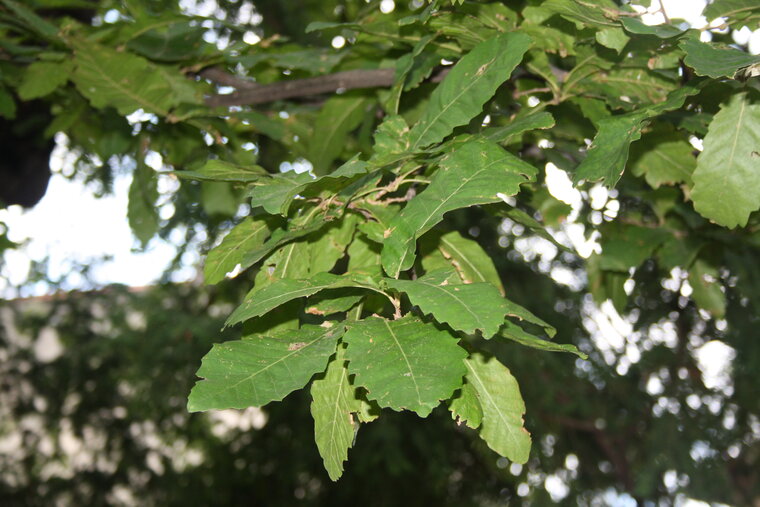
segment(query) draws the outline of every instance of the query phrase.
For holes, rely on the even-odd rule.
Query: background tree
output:
[[[548,494],[589,503],[611,488],[640,500],[688,496],[740,504],[757,502],[758,396],[753,374],[760,358],[751,331],[756,323],[756,220],[760,108],[757,104],[757,57],[719,43],[730,36],[713,33],[713,44],[701,42],[699,32],[673,23],[653,27],[642,24],[632,6],[607,0],[403,5],[344,3],[304,3],[282,15],[282,2],[221,3],[209,12],[165,2],[2,2],[1,111],[14,135],[39,137],[40,129],[20,130],[30,104],[52,116],[44,135],[64,132],[78,171],[108,186],[115,170],[133,170],[128,219],[139,241],[185,229],[186,245],[211,244],[234,225],[204,263],[206,280],[239,306],[227,323],[243,322],[243,340],[209,331],[196,346],[230,337],[207,355],[188,407],[193,410],[241,408],[277,400],[309,382],[318,447],[331,478],[336,479],[361,424],[344,480],[331,487],[316,466],[295,467],[283,482],[283,493],[324,502],[353,501],[378,472],[428,501],[450,490],[452,500],[483,504],[513,495],[539,502]],[[272,471],[263,456],[232,456],[247,440],[242,436],[192,468],[174,467],[167,484],[155,479],[156,503],[195,472],[233,497],[243,486],[214,475],[232,465]],[[706,343],[718,340],[735,350],[732,373],[720,384],[706,382],[697,360]],[[714,1],[705,12],[709,19],[724,18],[727,28],[758,27],[760,12],[753,1]],[[146,479],[124,469],[101,479],[78,476],[81,498],[107,498],[119,483],[140,489]],[[572,173],[583,192],[573,210],[547,192],[545,174],[557,167]],[[45,475],[7,480],[8,496],[61,495]],[[256,362],[242,363],[250,351],[286,368],[281,374],[249,383]],[[157,179],[180,177],[180,190],[161,200],[175,209],[170,219],[159,219]],[[308,422],[277,420],[275,404],[265,430],[311,436]],[[5,203],[33,204],[35,193],[16,183],[3,185]],[[590,255],[572,248],[578,230],[587,237],[598,230],[602,250]],[[214,445],[205,418],[171,419],[186,432],[198,420],[199,441]],[[378,351],[371,340],[397,343],[409,372],[387,376],[400,362],[391,349]],[[618,321],[621,341],[604,343],[595,325]],[[25,163],[3,166],[3,181],[26,181]],[[443,456],[424,477],[408,456],[416,445],[420,462]],[[428,413],[446,398],[424,425],[387,408]],[[376,490],[371,501],[393,503],[405,488]],[[324,419],[328,396],[340,402],[344,417]],[[194,370],[201,352],[192,349],[175,371]],[[23,396],[8,405],[18,419],[33,406]],[[521,429],[522,395],[527,407],[525,423],[537,443],[533,447]],[[155,353],[120,369],[155,365]],[[163,396],[145,387],[134,403]],[[581,356],[541,354],[519,344]],[[172,302],[171,290],[146,297]],[[420,477],[431,478],[431,490],[419,488]],[[391,435],[414,428],[395,445]],[[190,307],[200,297],[180,293]],[[312,175],[297,174],[292,168],[311,168]],[[486,446],[513,460],[498,459]]]

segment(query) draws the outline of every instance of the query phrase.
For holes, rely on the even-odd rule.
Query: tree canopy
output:
[[[181,231],[184,249],[202,248],[208,294],[231,303],[222,333],[206,333],[206,352],[187,400],[188,412],[261,407],[288,397],[309,405],[316,446],[330,480],[349,472],[365,431],[397,412],[413,412],[466,438],[472,454],[495,461],[491,491],[468,497],[475,504],[514,496],[538,502],[547,495],[589,502],[609,489],[643,501],[685,496],[748,505],[760,499],[758,369],[760,353],[753,330],[757,328],[760,183],[760,60],[730,39],[734,30],[760,28],[760,8],[755,0],[714,0],[704,11],[711,24],[700,30],[666,17],[660,25],[644,25],[640,14],[649,1],[572,0],[384,2],[170,1],[0,0],[0,114],[9,156],[2,164],[0,202],[31,207],[45,191],[52,137],[61,131],[76,173],[107,187],[117,171],[132,171],[128,220],[140,244]],[[720,381],[709,378],[703,357],[719,345],[734,355]],[[570,174],[576,200],[572,205],[557,199],[550,174]],[[194,348],[177,369],[196,369],[202,355]],[[0,249],[14,248],[0,223]],[[420,450],[446,453],[447,441]],[[462,439],[450,446],[464,457]],[[162,193],[160,181],[177,183]],[[309,423],[296,428],[311,435]]]

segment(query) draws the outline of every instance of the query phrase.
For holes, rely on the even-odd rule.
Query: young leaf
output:
[[[495,334],[504,321],[506,310],[504,300],[493,285],[486,283],[460,284],[451,284],[442,276],[445,272],[437,271],[414,280],[403,280],[387,279],[386,284],[391,288],[406,293],[412,304],[418,306],[424,313],[432,315],[437,321],[449,324],[452,328],[470,334],[479,329],[487,339]]]
[[[461,59],[431,95],[430,102],[425,114],[409,133],[410,146],[413,151],[441,141],[456,127],[467,123],[482,110],[483,104],[490,99],[501,84],[508,79],[513,70],[520,62],[532,41],[525,33],[513,32],[498,35],[479,44],[469,53]]]
[[[760,104],[753,102],[745,92],[733,96],[715,116],[704,139],[703,150],[697,159],[697,166],[693,174],[694,186],[691,195],[696,210],[703,216],[729,228],[746,225],[750,213],[760,208],[760,111]]]
[[[480,435],[490,448],[500,455],[518,463],[524,463],[528,460],[531,444],[530,434],[523,426],[523,416],[525,408],[517,382],[508,369],[493,357],[487,357],[479,353],[474,353],[464,361],[467,368],[466,382],[474,387],[481,405],[483,413]]]
[[[447,332],[437,329],[433,324],[425,323],[413,316],[408,315],[401,319],[391,321],[377,317],[350,323],[344,339],[348,344],[349,371],[356,376],[355,383],[367,388],[369,400],[376,400],[381,407],[388,407],[396,410],[409,409],[425,418],[441,400],[447,398],[461,385],[465,369],[462,361],[468,353],[457,344],[457,339]]]
[[[333,481],[337,481],[343,473],[343,462],[348,459],[348,450],[353,444],[354,437],[359,424],[353,416],[361,410],[362,401],[356,396],[356,388],[350,384],[344,344],[339,344],[335,358],[330,362],[323,378],[314,380],[311,387],[311,413],[314,420],[315,440],[329,475]]]
[[[426,190],[412,200],[391,223],[382,253],[382,262],[386,273],[395,278],[403,270],[409,269],[415,261],[415,240],[443,219],[445,212],[478,204],[497,202],[504,197],[518,194],[521,184],[535,176],[536,169],[492,142],[482,138],[476,138],[458,147],[453,153],[443,159],[438,170]]]
[[[189,412],[234,408],[241,409],[253,406],[260,406],[283,399],[289,393],[304,386],[314,374],[323,371],[330,357],[335,351],[336,343],[343,330],[342,326],[327,328],[319,326],[306,326],[298,330],[287,330],[268,336],[258,336],[247,339],[216,344],[204,358],[197,375],[205,379],[197,382],[189,395],[188,408]]]
[[[375,289],[368,279],[360,281],[348,276],[342,276],[325,273],[320,273],[308,279],[284,279],[278,280],[261,290],[254,289],[246,295],[243,302],[228,318],[225,325],[230,326],[248,319],[262,315],[287,302],[302,297],[309,296],[326,289],[349,287],[355,287],[371,289]]]

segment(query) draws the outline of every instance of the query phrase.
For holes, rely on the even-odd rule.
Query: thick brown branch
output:
[[[239,90],[260,88],[261,85],[251,81],[232,75],[217,67],[209,67],[198,72],[198,75],[215,83],[220,85],[233,87]]]
[[[206,104],[211,107],[262,104],[285,99],[331,93],[341,90],[381,87],[388,87],[393,85],[395,69],[381,69],[351,70],[310,78],[285,81],[264,85],[257,85],[217,70],[209,69],[202,71],[202,76],[220,84],[236,87],[239,91],[224,95],[214,95],[206,98]],[[212,70],[211,76],[207,73]]]

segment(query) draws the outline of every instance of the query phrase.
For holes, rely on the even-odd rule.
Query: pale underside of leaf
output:
[[[468,371],[466,379],[474,388],[480,401],[483,414],[480,429],[480,435],[490,448],[499,454],[517,463],[524,463],[528,460],[531,444],[530,435],[523,426],[523,416],[525,412],[525,406],[521,396],[517,382],[508,369],[493,357],[487,358],[478,352],[470,356],[465,362]]]

